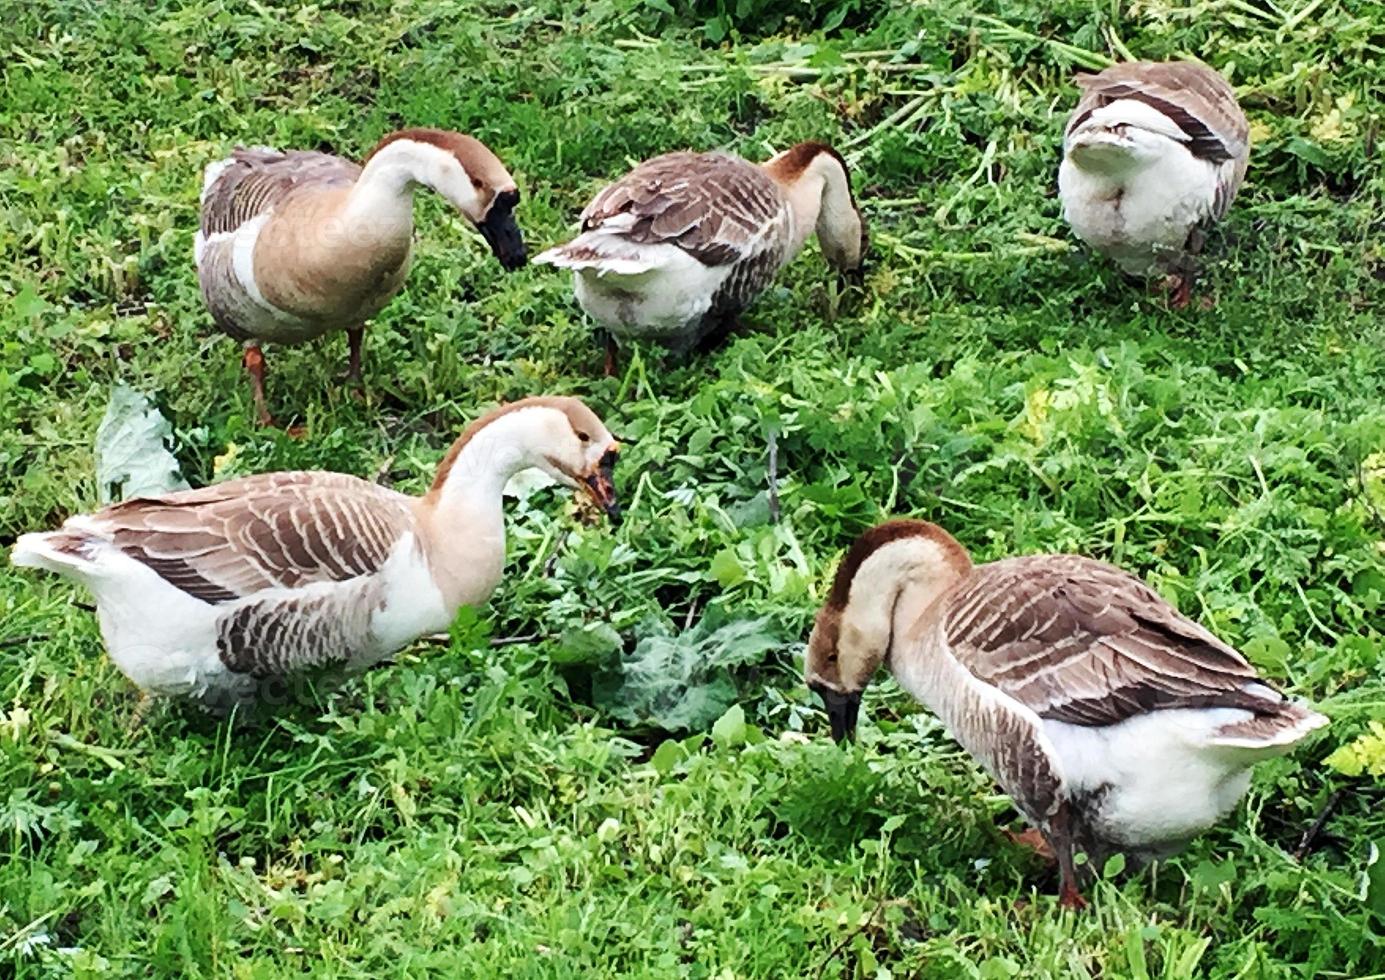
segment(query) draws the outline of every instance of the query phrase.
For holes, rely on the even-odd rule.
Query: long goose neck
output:
[[[521,410],[498,415],[485,423],[468,430],[454,444],[441,465],[436,478],[424,501],[445,524],[453,517],[474,516],[479,512],[500,517],[504,486],[516,472],[540,464],[546,434],[542,413],[534,410]]]
[[[856,651],[843,659],[867,680],[882,660],[888,660],[894,645],[938,599],[966,575],[970,568],[970,560],[957,542],[921,535],[910,535],[897,538],[880,546],[861,562],[851,579],[850,589],[841,617],[841,640]]]
[[[861,232],[859,216],[854,204],[846,171],[836,156],[828,152],[818,152],[807,165],[794,172],[771,161],[767,168],[783,189],[793,217],[793,228],[790,252],[796,254],[815,230],[825,243],[837,244],[859,239]]]
[[[383,148],[368,160],[346,199],[342,215],[350,228],[360,229],[359,234],[381,239],[403,237],[406,241],[412,233],[412,209],[414,188],[425,183],[425,161],[409,141],[399,141]]]
[[[416,501],[416,517],[431,572],[448,608],[485,600],[500,580],[504,564],[506,542],[503,500],[504,486],[516,472],[538,464],[546,441],[539,413],[524,410],[500,411],[473,424],[453,445],[443,460],[430,491]]]

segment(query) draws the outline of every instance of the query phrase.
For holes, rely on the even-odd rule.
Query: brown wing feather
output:
[[[1077,556],[1055,555],[1011,559],[978,567],[963,588],[952,597],[943,627],[955,657],[978,678],[999,688],[1044,718],[1091,726],[1114,724],[1138,714],[1165,708],[1224,706],[1270,712],[1281,704],[1242,690],[1259,680],[1253,668],[1239,653],[1172,608],[1142,581],[1110,565]]]
[[[276,152],[269,149],[236,149],[205,192],[202,203],[201,228],[204,235],[234,231],[245,223],[279,205],[293,193],[306,186],[338,186],[353,184],[361,173],[360,165],[333,155],[309,151]]]
[[[1242,178],[1249,150],[1249,125],[1230,85],[1218,72],[1202,64],[1185,62],[1133,62],[1115,65],[1095,75],[1081,75],[1076,80],[1084,92],[1068,126],[1069,134],[1096,110],[1119,99],[1134,99],[1145,102],[1171,118],[1189,136],[1189,148],[1194,155],[1216,162],[1237,161]]]
[[[93,515],[89,522],[124,552],[148,566],[175,587],[212,604],[236,600],[270,588],[292,588],[316,582],[343,581],[379,570],[396,541],[413,527],[405,497],[348,475],[316,472],[268,474],[159,497],[129,500]]]
[[[581,214],[582,231],[590,231],[623,214],[634,219],[623,235],[640,244],[676,244],[707,266],[731,264],[754,252],[765,228],[781,218],[786,205],[777,185],[761,168],[729,154],[678,152],[650,159],[601,191]]]

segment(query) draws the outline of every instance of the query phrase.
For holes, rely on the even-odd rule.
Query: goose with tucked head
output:
[[[14,565],[44,568],[84,584],[94,596],[106,650],[123,673],[147,694],[191,698],[216,709],[264,696],[265,682],[326,665],[358,670],[379,662],[419,637],[447,629],[461,606],[483,604],[500,582],[506,553],[502,491],[513,474],[532,466],[591,496],[615,522],[620,519],[612,475],[619,448],[601,419],[576,398],[537,397],[506,405],[478,419],[452,444],[428,492],[417,498],[348,475],[321,471],[271,473],[163,496],[134,499],[68,520],[58,531],[21,535],[10,553]]]
[[[524,265],[525,248],[513,215],[520,191],[501,161],[482,142],[461,133],[430,129],[407,129],[385,136],[362,164],[321,152],[241,149],[205,170],[200,227],[194,246],[202,293],[218,328],[246,344],[243,361],[252,381],[256,412],[262,424],[273,424],[264,393],[265,362],[260,342],[300,344],[334,330],[346,330],[349,343],[349,378],[359,381],[363,325],[387,305],[405,282],[411,259],[413,191],[422,186],[439,193],[476,227],[506,270]]]
[[[1286,752],[1327,719],[1269,686],[1238,652],[1177,611],[1136,577],[1105,563],[1076,555],[1040,554],[974,565],[964,548],[943,529],[923,521],[895,519],[861,534],[845,556],[809,639],[804,679],[825,703],[835,738],[853,736],[862,693],[883,663],[905,689],[934,712],[962,746],[996,779],[1021,812],[1047,837],[1060,863],[1062,904],[1081,906],[1073,851],[1079,847],[1095,858],[1118,851],[1143,859],[1170,853],[1226,815],[1246,792],[1254,763]]]
[[[1076,79],[1083,94],[1068,123],[1058,181],[1065,219],[1081,239],[1132,276],[1163,275],[1174,307],[1186,306],[1191,295],[1197,253],[1201,251],[1207,228],[1224,217],[1245,177],[1250,151],[1249,126],[1230,85],[1215,70],[1194,62],[1130,62]]]
[[[712,347],[733,329],[741,312],[762,292],[816,230],[826,260],[839,271],[860,272],[866,248],[865,225],[853,197],[846,162],[830,145],[802,142],[759,166],[729,153],[674,152],[648,160],[600,192],[581,214],[581,232],[575,239],[541,253],[534,261],[574,270],[575,293],[580,306],[607,330],[607,374],[615,372],[614,337],[651,339],[677,350]]]

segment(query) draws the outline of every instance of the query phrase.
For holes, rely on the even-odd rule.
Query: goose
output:
[[[376,145],[362,165],[322,152],[242,148],[206,169],[201,197],[201,227],[195,238],[194,253],[203,297],[219,329],[245,343],[243,364],[251,379],[256,415],[263,426],[275,424],[264,395],[265,361],[261,341],[299,345],[334,330],[346,330],[349,350],[348,380],[360,381],[363,325],[386,306],[403,285],[411,260],[413,190],[420,185],[437,191],[477,227],[506,271],[525,264],[524,244],[513,213],[520,196],[515,182],[500,160],[482,142],[461,133],[415,127],[389,134]]]
[[[538,396],[502,406],[472,423],[449,448],[427,493],[412,497],[345,474],[321,471],[279,472],[236,479],[208,487],[131,500],[69,519],[55,532],[22,534],[11,549],[12,564],[45,569],[78,581],[94,595],[103,639],[114,664],[147,696],[185,697],[214,710],[273,698],[274,685],[303,669],[332,666],[358,670],[379,662],[418,637],[447,629],[461,606],[484,603],[501,580],[506,547],[501,493],[512,474],[535,467],[565,485],[583,487],[617,524],[620,517],[612,477],[619,447],[599,418],[580,399]]]
[[[824,701],[836,740],[853,736],[862,692],[883,662],[903,688],[934,712],[957,741],[975,757],[1047,839],[1061,867],[1061,905],[1083,906],[1073,863],[1075,847],[1098,859],[1119,851],[1140,860],[1169,854],[1227,814],[1247,790],[1254,763],[1285,752],[1328,719],[1271,688],[1238,652],[1177,611],[1141,580],[1109,564],[1071,554],[1041,554],[973,565],[967,551],[940,526],[901,518],[862,533],[846,553],[811,633],[805,661],[805,681]]]
[[[1077,236],[1132,276],[1162,275],[1171,291],[1170,304],[1177,309],[1188,305],[1195,271],[1193,256],[1202,250],[1206,228],[1224,217],[1245,177],[1250,149],[1249,125],[1229,83],[1214,69],[1192,61],[1164,62],[1137,61],[1113,66],[1097,74],[1077,76],[1082,95],[1066,127],[1058,184],[1065,219]]]
[[[607,329],[606,374],[615,373],[615,337],[653,339],[677,351],[714,346],[734,328],[738,316],[797,254],[815,229],[828,263],[839,270],[859,273],[866,248],[865,224],[853,198],[847,166],[840,154],[824,143],[804,141],[758,166],[727,152],[673,152],[647,160],[599,192],[580,216],[580,235],[535,257],[535,262],[574,270],[575,295],[582,309]]]

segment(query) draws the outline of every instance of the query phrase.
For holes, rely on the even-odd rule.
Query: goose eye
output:
[[[578,438],[582,443],[586,443],[590,441],[590,436],[585,432],[578,431],[576,434]]]
[[[838,660],[838,654],[835,652],[829,654],[826,661],[830,664],[836,664]]]
[[[474,189],[480,190],[483,185],[483,181],[479,178],[472,177],[471,182]]]

